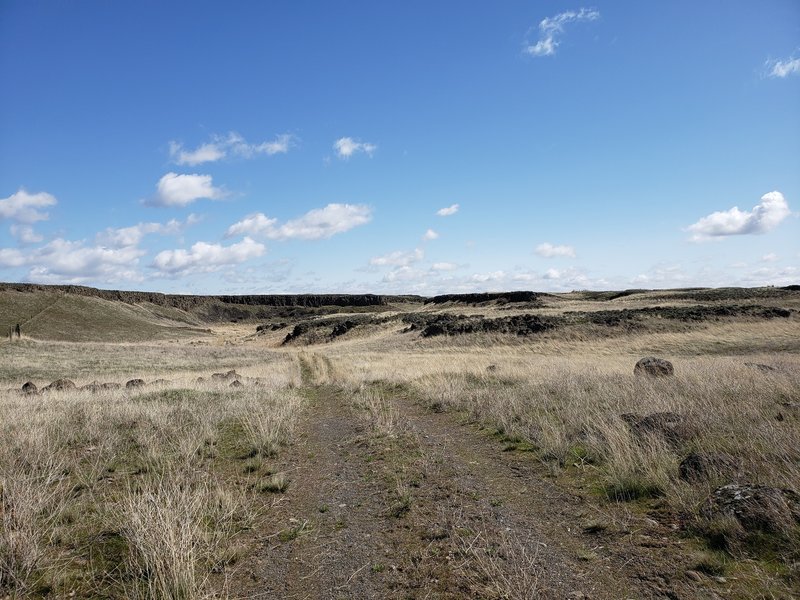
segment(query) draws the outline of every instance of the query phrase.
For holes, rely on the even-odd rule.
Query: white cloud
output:
[[[328,238],[369,222],[371,218],[371,208],[365,205],[356,205],[332,203],[320,209],[314,209],[299,218],[288,221],[282,225],[277,226],[277,219],[267,217],[262,213],[255,213],[229,227],[226,233],[226,238],[244,234],[253,235],[275,240],[298,239],[314,240]]]
[[[769,253],[762,256],[761,259],[762,262],[773,262],[777,261],[779,257],[774,253]]]
[[[692,241],[703,241],[715,238],[722,238],[733,235],[759,234],[764,233],[773,229],[790,214],[788,204],[782,194],[776,190],[762,196],[759,204],[749,211],[741,211],[737,206],[725,211],[718,211],[702,218],[686,229],[693,234]]]
[[[14,249],[0,249],[0,266],[11,267],[30,267],[28,279],[35,282],[46,283],[81,283],[100,280],[108,282],[126,280],[140,281],[141,277],[135,267],[144,251],[135,247],[111,248],[88,246],[82,241],[70,241],[59,238],[29,252],[24,252]]]
[[[424,257],[424,251],[418,247],[417,249],[407,252],[397,251],[381,256],[370,259],[370,265],[375,266],[398,266],[405,267],[413,263],[421,261]]]
[[[19,250],[14,248],[0,248],[0,267],[14,268],[26,265],[28,260],[27,256]]]
[[[800,74],[800,58],[792,58],[794,57],[782,61],[778,60],[772,61],[767,61],[766,65],[768,69],[768,74],[770,77],[783,78],[793,74]]]
[[[442,208],[435,212],[437,215],[442,217],[449,216],[456,214],[459,210],[460,206],[456,203],[448,207]]]
[[[364,153],[371,157],[375,150],[377,150],[377,145],[370,143],[357,141],[350,137],[342,137],[334,142],[333,148],[340,159],[347,159],[354,154],[363,152]]]
[[[225,155],[225,151],[216,143],[207,143],[203,144],[194,150],[185,150],[181,144],[172,140],[170,143],[170,154],[176,164],[193,166],[222,159]]]
[[[239,134],[235,132],[229,132],[226,136],[212,135],[212,141],[203,144],[192,150],[186,150],[180,142],[170,141],[170,156],[176,164],[193,166],[209,162],[214,162],[233,155],[245,158],[250,158],[259,154],[273,155],[287,153],[295,138],[290,134],[280,134],[274,140],[257,143],[249,143]]]
[[[39,221],[47,220],[49,217],[48,213],[40,210],[40,209],[55,205],[57,202],[54,196],[45,192],[30,194],[21,187],[17,192],[6,198],[0,200],[0,219],[7,219],[29,224]]]
[[[423,275],[423,273],[407,265],[403,265],[391,271],[384,276],[383,281],[387,283],[398,282],[406,282],[419,280]]]
[[[452,271],[457,269],[460,267],[456,263],[448,262],[436,262],[432,264],[431,269],[434,271]]]
[[[170,171],[160,179],[157,185],[157,195],[144,203],[153,206],[163,206],[182,207],[200,199],[220,200],[227,195],[224,190],[213,186],[212,176],[196,174],[178,174]]]
[[[541,21],[538,26],[539,32],[539,38],[536,43],[525,47],[525,52],[533,56],[549,56],[554,55],[559,44],[557,37],[563,33],[566,24],[578,21],[594,21],[600,17],[600,13],[595,9],[582,8],[577,11],[572,10],[563,12],[551,17],[546,18]]]
[[[174,218],[166,223],[149,222],[121,228],[108,228],[96,236],[97,243],[101,245],[119,248],[138,245],[144,236],[148,234],[157,233],[166,235],[177,234],[183,231],[186,227],[197,223],[200,219],[196,214],[190,214],[185,221],[180,221]]]
[[[536,247],[535,252],[538,255],[547,258],[560,257],[575,258],[576,254],[574,249],[572,246],[564,245],[554,245],[548,242],[544,242]]]
[[[219,244],[211,244],[204,242],[198,242],[192,245],[189,250],[181,249],[161,251],[154,258],[151,266],[166,276],[176,276],[194,273],[206,273],[216,271],[228,266],[242,263],[248,260],[262,256],[266,249],[264,245],[253,240],[246,236],[242,241],[226,247]]]
[[[21,244],[31,244],[40,242],[44,239],[42,235],[38,234],[31,226],[11,224],[10,231],[13,236],[18,239]]]
[[[439,238],[439,234],[435,231],[431,229],[427,229],[422,239],[425,241],[430,241],[435,240]]]

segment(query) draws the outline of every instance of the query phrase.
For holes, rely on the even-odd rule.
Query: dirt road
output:
[[[430,412],[399,391],[389,395],[399,428],[390,436],[372,429],[350,393],[332,386],[308,386],[310,402],[294,444],[274,466],[290,475],[290,486],[270,513],[274,529],[262,532],[258,550],[248,562],[245,579],[231,587],[233,596],[296,599],[376,598],[669,598],[673,599],[720,598],[714,590],[704,589],[684,575],[688,567],[679,539],[656,521],[627,514],[623,506],[606,505],[560,488],[548,479],[546,469],[528,453],[503,451],[503,445],[474,426],[461,424],[453,415]]]

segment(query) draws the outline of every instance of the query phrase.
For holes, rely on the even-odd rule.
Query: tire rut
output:
[[[260,597],[294,599],[379,598],[387,597],[386,578],[375,572],[375,566],[386,562],[389,550],[382,535],[383,489],[369,478],[369,472],[359,456],[359,442],[363,430],[344,396],[338,391],[325,387],[310,388],[311,403],[299,426],[296,441],[277,465],[290,476],[290,487],[269,515],[275,529],[266,532],[250,572],[251,583],[236,594],[245,597]]]

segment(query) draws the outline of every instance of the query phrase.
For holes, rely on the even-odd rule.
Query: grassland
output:
[[[0,592],[16,597],[132,597],[151,598],[338,597],[541,598],[585,597],[792,598],[800,586],[800,506],[792,503],[800,483],[800,292],[768,288],[757,290],[709,290],[547,295],[525,302],[393,301],[376,312],[338,306],[290,316],[283,307],[234,323],[174,307],[118,303],[100,298],[12,291],[0,295],[3,322],[23,322],[23,338],[0,344]],[[727,484],[746,490],[775,490],[770,511],[757,518],[714,508],[714,493]],[[18,392],[29,379],[40,387],[65,377],[80,387],[96,381],[123,383],[121,389],[96,391],[91,388],[27,395]],[[651,354],[673,362],[674,377],[634,377],[634,363]],[[436,335],[442,322],[460,333]],[[133,378],[145,379],[145,387],[123,387]],[[534,317],[548,326],[531,331]]]

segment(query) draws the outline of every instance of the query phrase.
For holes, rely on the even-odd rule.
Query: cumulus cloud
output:
[[[442,208],[435,212],[437,215],[442,217],[449,216],[456,214],[459,210],[460,206],[456,203],[448,207]]]
[[[54,196],[45,192],[41,192],[33,194],[29,193],[21,187],[17,192],[6,198],[0,199],[0,219],[7,219],[23,223],[30,224],[39,221],[48,220],[49,214],[39,209],[55,205],[57,202]]]
[[[278,135],[275,139],[258,143],[248,143],[244,137],[235,132],[229,132],[226,136],[212,135],[212,141],[203,144],[192,150],[186,149],[181,142],[170,141],[170,155],[175,164],[193,166],[209,162],[214,162],[233,155],[244,158],[249,158],[261,154],[271,155],[287,153],[295,138],[289,133]]]
[[[96,236],[97,244],[118,248],[138,245],[145,235],[156,233],[167,235],[181,233],[186,227],[197,223],[200,219],[196,214],[190,214],[185,221],[173,219],[165,223],[149,222],[121,228],[107,228]]]
[[[406,252],[402,251],[397,251],[381,256],[370,258],[370,265],[375,266],[397,266],[404,267],[420,261],[424,258],[424,251],[418,247],[416,250]]]
[[[525,52],[533,56],[549,56],[554,55],[559,44],[558,37],[563,33],[565,25],[573,22],[597,20],[600,16],[599,10],[593,9],[582,8],[577,11],[571,10],[560,13],[552,17],[548,17],[542,20],[538,25],[539,35],[538,41],[534,44],[526,45]]]
[[[576,254],[574,249],[572,246],[564,245],[554,245],[548,242],[545,242],[538,245],[535,250],[535,253],[540,256],[547,258],[560,257],[575,258]]]
[[[13,224],[10,228],[11,233],[21,244],[28,244],[39,243],[44,239],[42,235],[38,234],[31,226],[25,225],[19,225]]]
[[[144,254],[143,250],[132,246],[121,248],[110,248],[86,245],[84,241],[70,241],[59,238],[29,252],[12,249],[0,249],[0,266],[11,267],[30,267],[28,279],[35,282],[46,283],[81,283],[100,280],[109,282],[127,280],[139,281],[141,277],[136,268],[140,257]]]
[[[364,153],[371,157],[373,153],[377,150],[377,145],[370,143],[357,141],[350,137],[342,137],[335,141],[333,145],[333,148],[337,156],[341,159],[348,159],[353,155],[359,153]]]
[[[800,58],[796,58],[792,57],[782,61],[781,60],[767,61],[766,65],[768,70],[768,76],[775,78],[785,78],[790,75],[796,74],[800,74]]]
[[[762,196],[759,204],[749,211],[742,211],[736,206],[728,210],[715,212],[702,218],[687,228],[692,234],[691,241],[703,241],[711,239],[720,239],[728,236],[765,233],[777,227],[790,213],[789,207],[783,195],[778,191],[773,191]]]
[[[242,241],[228,246],[198,242],[192,245],[189,250],[184,249],[166,250],[158,253],[154,258],[151,266],[165,276],[177,276],[195,273],[205,273],[217,271],[227,266],[243,263],[248,260],[262,256],[266,249],[264,245],[253,240],[246,236]]]
[[[355,227],[368,223],[371,219],[371,208],[365,205],[357,205],[333,203],[319,209],[314,209],[302,216],[279,225],[277,219],[267,217],[262,213],[252,214],[229,227],[226,233],[226,237],[230,237],[245,234],[276,240],[299,239],[313,240],[329,238],[334,235],[345,232]]]
[[[435,231],[431,229],[427,229],[427,230],[423,236],[423,240],[426,241],[431,241],[439,238],[439,234]]]
[[[774,253],[769,253],[762,256],[761,259],[762,262],[773,262],[777,261],[779,257]]]
[[[153,206],[183,207],[197,200],[202,199],[218,200],[224,198],[227,194],[224,190],[213,185],[212,176],[196,174],[179,174],[170,171],[160,179],[157,185],[157,192],[155,196],[144,203]]]

